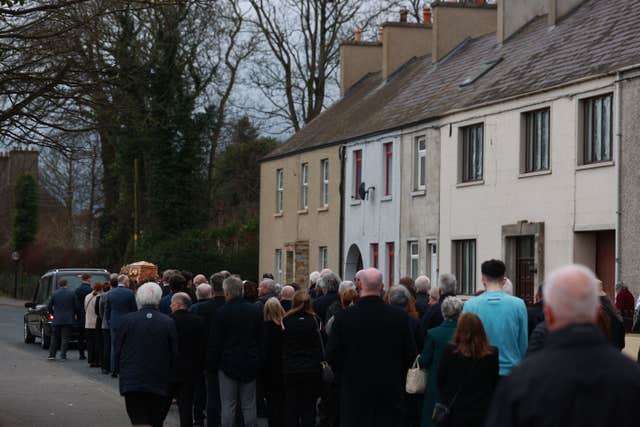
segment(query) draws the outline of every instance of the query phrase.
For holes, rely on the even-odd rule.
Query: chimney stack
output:
[[[360,29],[356,29],[354,32],[354,41],[359,42],[361,41],[362,35],[362,30]]]
[[[378,30],[378,41],[379,43],[383,43],[384,39],[384,28],[382,27],[381,26]]]
[[[567,15],[571,12],[582,3],[585,1],[583,0],[548,0],[548,25],[556,25],[563,17]]]
[[[431,14],[432,16],[431,8],[427,6],[423,8],[423,23],[426,25],[430,25],[431,23]]]
[[[439,61],[453,49],[466,39],[470,37],[476,37],[496,31],[497,24],[496,6],[489,4],[462,3],[452,2],[436,1],[431,4],[433,16],[433,30],[432,59],[434,63]]]
[[[339,52],[340,72],[340,96],[344,95],[347,90],[361,79],[367,74],[380,71],[382,62],[382,43],[374,41],[369,42],[361,40],[362,30],[356,30],[354,33],[354,40],[341,43]]]
[[[521,28],[537,16],[546,14],[549,0],[498,0],[498,7],[497,42],[502,43]]]
[[[400,9],[400,21],[398,22],[405,23],[407,22],[408,14],[408,10],[404,7]]]

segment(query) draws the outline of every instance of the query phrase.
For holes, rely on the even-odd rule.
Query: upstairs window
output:
[[[415,157],[414,172],[414,190],[425,190],[426,186],[426,141],[425,137],[421,137],[415,140],[415,152],[414,159]]]
[[[415,280],[418,276],[419,264],[419,246],[417,241],[410,241],[408,245],[409,261],[409,271],[411,278]]]
[[[522,147],[524,151],[523,161],[525,161],[521,172],[528,173],[549,170],[550,140],[550,132],[549,128],[550,120],[550,108],[543,109],[524,113],[524,143]]]
[[[362,150],[356,150],[352,153],[354,153],[353,163],[354,173],[354,191],[353,198],[358,200],[360,199],[359,192],[359,188],[362,181]]]
[[[326,246],[322,246],[320,247],[319,248],[319,270],[322,270],[328,268],[328,247]]]
[[[329,204],[329,160],[324,158],[321,162],[321,192],[320,190],[321,198],[320,203],[322,207],[327,207]]]
[[[276,172],[276,212],[279,213],[283,212],[283,204],[284,182],[284,174],[283,169],[278,169]]]
[[[283,261],[282,256],[282,250],[280,249],[276,249],[275,252],[274,261],[274,265],[275,281],[278,283],[282,283],[282,276],[283,270],[282,265]]]
[[[300,209],[308,209],[308,200],[309,178],[309,167],[308,163],[303,163],[301,167],[301,192]]]
[[[463,183],[483,180],[483,124],[479,124],[461,128],[461,145],[460,143],[461,153],[460,163],[461,171],[460,176]]]
[[[612,94],[589,98],[581,101],[582,119],[582,164],[590,164],[612,160]]]
[[[392,143],[386,143],[383,145],[384,149],[384,181],[385,179],[384,188],[384,196],[390,196],[392,187],[393,159],[393,147]]]
[[[458,286],[458,293],[464,295],[471,295],[475,292],[476,272],[476,242],[475,238],[470,240],[457,240],[453,241],[453,272],[457,278]]]

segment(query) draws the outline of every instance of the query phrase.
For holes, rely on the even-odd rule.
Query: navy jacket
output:
[[[249,382],[256,379],[260,365],[260,354],[262,334],[263,314],[262,306],[250,303],[241,298],[234,298],[218,309],[212,332],[212,338],[209,343],[209,369],[219,369],[232,379],[243,382]]]
[[[105,316],[109,324],[110,329],[113,331],[117,330],[123,317],[127,314],[136,311],[137,307],[133,291],[123,286],[118,286],[108,292],[108,296],[105,308],[106,316]]]
[[[161,298],[159,306],[159,310],[164,314],[170,315],[171,313],[171,309],[170,307],[171,303],[171,299],[173,295],[173,292],[169,292],[169,293],[165,295]]]
[[[323,322],[327,322],[326,315],[327,311],[332,304],[336,301],[340,300],[339,294],[336,292],[329,292],[325,295],[320,297],[313,301],[312,306],[314,311]]]
[[[53,294],[48,304],[48,312],[54,315],[54,319],[52,323],[55,326],[71,325],[75,324],[74,317],[78,309],[75,293],[65,286],[57,289]]]
[[[121,394],[132,392],[145,392],[163,396],[167,396],[169,379],[172,370],[175,365],[178,349],[178,341],[175,324],[172,318],[161,313],[154,308],[145,307],[138,311],[124,315],[121,320],[114,350],[115,354],[115,371],[119,372],[120,379],[119,386]]]
[[[78,322],[83,328],[85,324],[85,316],[84,303],[86,295],[92,292],[92,288],[89,283],[83,282],[75,291],[76,304],[78,317]]]
[[[204,322],[198,315],[191,313],[186,310],[180,310],[173,313],[172,318],[174,319],[178,340],[178,357],[174,368],[171,373],[170,379],[172,382],[185,383],[191,383],[195,378],[197,374],[201,374],[203,370],[204,349],[206,341],[206,332]]]

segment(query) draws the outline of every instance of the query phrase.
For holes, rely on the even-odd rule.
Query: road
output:
[[[90,368],[86,362],[78,360],[78,353],[74,350],[69,351],[67,361],[50,362],[46,360],[48,352],[40,348],[37,339],[36,344],[24,344],[22,331],[24,308],[9,306],[0,301],[0,375],[0,427],[45,426],[59,427],[114,426],[120,427],[130,425],[125,409],[124,401],[118,392],[118,380],[102,374],[99,368]],[[177,410],[174,405],[164,425],[170,427],[178,426]]]

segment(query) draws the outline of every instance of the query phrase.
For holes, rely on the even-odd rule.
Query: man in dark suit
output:
[[[113,352],[115,362],[114,370],[120,373],[119,390],[125,399],[126,409],[133,425],[149,425],[153,427],[161,427],[166,415],[165,411],[169,388],[169,376],[176,360],[178,348],[178,340],[174,320],[161,313],[157,309],[162,293],[161,287],[150,281],[139,288],[136,295],[140,310],[122,315],[118,322],[119,329]],[[114,294],[110,293],[109,302]],[[116,291],[121,288],[117,288],[109,292]]]
[[[326,315],[327,309],[336,301],[340,299],[338,292],[340,283],[340,279],[337,274],[330,271],[324,272],[318,282],[318,286],[326,293],[322,296],[314,300],[312,305],[315,312],[323,322],[327,322]]]
[[[214,324],[218,310],[225,304],[225,299],[223,289],[223,282],[226,276],[221,273],[215,273],[210,277],[210,281],[213,291],[213,297],[204,304],[194,308],[193,312],[204,319],[207,337],[207,342],[211,352],[215,350]],[[220,414],[221,410],[220,395],[218,379],[217,365],[208,360],[206,366],[206,401],[207,427],[216,427],[220,425]]]
[[[193,425],[194,384],[202,374],[203,366],[205,335],[204,322],[200,317],[188,311],[191,301],[187,293],[180,292],[173,295],[171,301],[172,316],[175,322],[178,340],[178,356],[174,367],[171,371],[166,409],[166,414],[169,411],[173,397],[177,398],[179,410],[181,427],[189,427]]]
[[[137,310],[136,300],[133,292],[128,288],[129,284],[129,278],[125,275],[118,276],[118,286],[109,292],[105,308],[105,316],[109,324],[112,350],[114,349],[120,324],[123,317],[127,314]],[[116,354],[112,351],[111,360],[112,377],[117,377],[116,361],[115,360]]]
[[[513,369],[510,375],[501,380],[494,395],[485,425],[494,427],[575,426],[605,426],[628,427],[636,426],[640,417],[640,370],[634,362],[609,343],[596,325],[599,307],[597,279],[591,271],[584,266],[570,265],[554,270],[545,281],[544,312],[549,334],[542,349],[524,359],[521,364]]]
[[[360,291],[360,298],[358,303],[337,314],[329,338],[327,350],[327,359],[336,372],[341,387],[340,408],[340,426],[347,427],[398,426],[403,424],[403,403],[406,374],[416,355],[416,346],[410,330],[406,312],[385,304],[379,295],[383,289],[382,276],[381,272],[373,267],[359,272],[356,276],[356,285]]]
[[[249,303],[243,299],[243,283],[239,278],[232,276],[224,280],[223,285],[226,304],[218,310],[213,328],[213,339],[210,344],[210,356],[209,367],[217,367],[221,402],[221,426],[226,427],[233,426],[236,416],[236,409],[241,407],[245,427],[257,427],[256,386],[256,380],[260,366],[260,355],[263,317],[262,306]]]
[[[86,272],[81,275],[82,284],[75,290],[76,303],[78,308],[77,315],[78,320],[77,324],[79,328],[78,342],[77,344],[79,352],[79,359],[82,360],[86,359],[85,354],[86,342],[85,319],[86,314],[85,312],[84,303],[86,295],[92,292],[92,287],[90,281],[92,276]]]
[[[61,279],[58,284],[58,288],[53,294],[48,305],[48,312],[54,316],[52,323],[53,330],[50,343],[49,360],[55,360],[58,347],[61,340],[61,359],[66,360],[66,355],[70,336],[74,323],[74,317],[78,307],[74,292],[67,288],[67,279]]]

